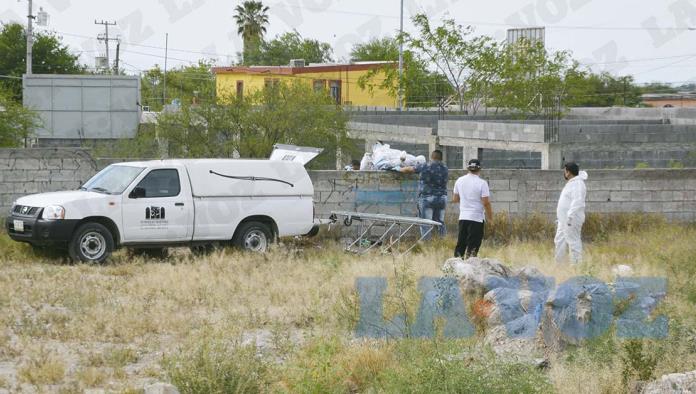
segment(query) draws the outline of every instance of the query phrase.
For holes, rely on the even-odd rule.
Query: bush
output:
[[[545,393],[553,391],[550,383],[544,373],[529,365],[500,360],[494,353],[483,351],[479,348],[469,346],[467,342],[454,340],[434,341],[413,340],[400,342],[394,352],[397,368],[391,369],[385,378],[383,389],[387,392],[422,393]]]
[[[659,214],[637,213],[613,213],[609,214],[589,213],[586,218],[582,231],[584,240],[589,241],[594,241],[607,240],[610,233],[627,233],[634,234],[647,229],[660,227],[667,223],[665,217]]]
[[[510,216],[507,212],[496,213],[493,221],[487,224],[485,230],[485,239],[491,241],[495,244],[509,244],[515,241],[548,241],[554,238],[556,227],[555,221],[549,216],[540,213],[536,213],[523,217]],[[658,214],[636,213],[588,213],[582,229],[582,236],[585,241],[599,241],[606,240],[611,233],[634,233],[649,228],[665,225],[667,222],[664,216]]]
[[[218,339],[207,338],[196,344],[190,345],[180,350],[175,354],[164,357],[163,366],[170,381],[183,393],[255,393],[262,392],[267,380],[267,365],[256,353],[255,345],[244,346],[228,343]]]
[[[494,215],[493,221],[486,224],[485,231],[485,238],[492,241],[497,244],[507,244],[517,240],[523,241],[532,240],[542,240],[553,239],[555,232],[555,225],[548,216],[539,213],[535,213],[525,217],[510,216],[506,211]]]
[[[652,379],[659,358],[654,354],[649,353],[644,347],[642,341],[638,340],[630,340],[623,344],[624,353],[621,358],[623,363],[622,376],[624,385],[627,386],[631,380],[636,378],[641,381],[646,381]]]
[[[395,342],[374,341],[349,346],[335,339],[320,341],[309,346],[293,358],[286,374],[287,378],[286,387],[290,392],[330,393],[361,392],[436,393],[537,393],[553,391],[549,381],[543,373],[528,365],[501,361],[493,354],[470,348],[466,345],[467,341],[453,340],[402,340]]]

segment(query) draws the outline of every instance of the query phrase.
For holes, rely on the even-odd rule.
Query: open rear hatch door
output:
[[[269,160],[284,161],[290,161],[299,162],[305,165],[311,161],[323,151],[323,148],[306,147],[282,144],[275,144]]]

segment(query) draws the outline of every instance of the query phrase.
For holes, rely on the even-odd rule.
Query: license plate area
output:
[[[24,222],[21,220],[13,220],[13,223],[14,231],[19,233],[23,233],[24,231]]]

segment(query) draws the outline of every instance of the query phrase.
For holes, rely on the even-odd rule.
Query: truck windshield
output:
[[[110,165],[95,175],[79,189],[82,190],[92,191],[109,194],[121,194],[125,189],[144,169],[144,167],[140,167],[123,165]]]

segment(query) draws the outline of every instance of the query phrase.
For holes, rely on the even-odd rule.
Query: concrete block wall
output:
[[[587,211],[600,213],[643,212],[664,214],[668,219],[690,221],[696,220],[696,169],[680,170],[598,170],[590,171],[587,183]],[[383,172],[353,172],[315,171],[310,173],[314,182],[317,213],[320,217],[328,217],[332,211],[352,211],[416,216],[417,176]],[[540,213],[553,218],[559,196],[565,182],[560,171],[528,170],[486,170],[482,175],[490,184],[494,212],[506,211],[513,215],[525,215]],[[459,208],[450,203],[447,209],[446,220],[450,223],[456,223]],[[452,169],[448,187],[450,193],[457,178],[466,172]]]
[[[696,167],[696,110],[685,108],[572,108],[566,118],[560,121],[559,139],[562,146],[561,158],[577,161],[585,168],[633,168],[646,165],[651,168],[669,168],[675,166]],[[507,116],[444,115],[446,120],[440,119],[442,114],[426,112],[397,114],[354,112],[350,114],[353,121],[362,122],[426,127],[430,125],[440,137],[485,138],[492,136],[509,140],[522,139],[518,131],[538,127],[543,129],[544,119],[511,119]],[[535,159],[540,154],[527,151],[510,151],[501,149],[484,149],[483,158],[488,168],[540,168],[541,159]],[[455,168],[463,167],[460,157],[464,151],[453,154],[453,149],[446,149],[454,160],[446,159]],[[543,131],[531,140],[543,141]],[[461,126],[467,124],[482,124],[475,128]]]
[[[391,135],[405,137],[412,137],[415,139],[421,139],[426,142],[432,134],[432,127],[425,127],[405,125],[395,125],[376,123],[348,122],[348,129],[353,132],[361,132],[385,134],[387,137]]]
[[[661,213],[672,219],[696,221],[696,169],[673,170],[665,169],[641,170],[590,170],[588,184],[588,212],[642,212]],[[6,213],[14,199],[24,195],[42,192],[75,189],[103,167],[120,159],[93,159],[86,150],[61,148],[39,149],[0,149],[0,209]],[[315,192],[316,210],[319,217],[328,217],[331,211],[353,211],[415,216],[418,181],[418,176],[384,172],[311,171]],[[525,215],[537,212],[551,216],[555,214],[556,203],[564,182],[560,171],[526,170],[484,170],[483,175],[491,187],[493,205],[496,211],[507,211],[514,215]],[[458,208],[450,203],[446,218],[452,223],[456,221]],[[451,169],[448,189],[452,189],[454,181],[465,172]]]
[[[483,149],[479,158],[485,167],[491,169],[537,169],[541,168],[541,152],[510,151],[487,149]]]
[[[561,145],[562,157],[567,161],[575,161],[585,168],[605,168],[609,169],[624,168],[633,168],[646,166],[650,168],[668,168],[677,166],[691,168],[696,168],[696,143],[686,144],[652,143],[610,144],[569,144],[565,143]]]
[[[637,119],[660,120],[666,120],[674,124],[694,124],[696,121],[696,108],[635,108],[613,107],[600,107],[598,108],[570,108],[565,117],[569,119],[595,119],[616,120]]]
[[[536,124],[481,122],[454,120],[440,120],[438,123],[438,135],[444,137],[455,137],[473,139],[496,140],[515,142],[544,142],[544,126]]]
[[[565,143],[595,143],[599,144],[612,143],[696,143],[696,127],[692,125],[650,124],[634,124],[612,125],[610,124],[598,125],[579,124],[575,125],[565,124],[560,126],[559,135],[559,141]]]
[[[76,189],[93,175],[101,165],[84,150],[69,148],[42,148],[38,149],[0,149],[0,208],[4,214],[15,199],[24,195],[42,192]]]

